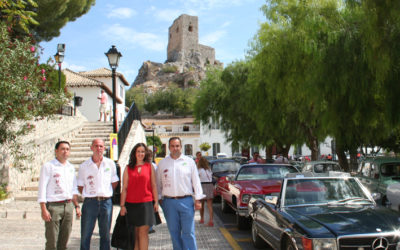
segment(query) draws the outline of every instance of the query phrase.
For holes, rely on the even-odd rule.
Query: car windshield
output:
[[[215,162],[212,166],[212,171],[213,173],[220,172],[232,172],[236,173],[239,168],[240,168],[240,164],[238,162],[232,161],[227,161],[225,162]]]
[[[381,166],[381,170],[382,176],[387,177],[389,177],[400,176],[400,163],[396,162],[397,163],[390,163],[382,164]]]
[[[338,164],[328,163],[324,163],[322,164],[318,164],[314,165],[314,172],[317,173],[325,173],[329,171],[341,171],[341,169],[339,165]]]
[[[321,179],[294,179],[288,180],[285,191],[284,204],[286,206],[313,204],[320,204],[324,203],[333,204],[344,204],[350,202],[352,203],[357,202],[371,202],[355,179],[351,178],[323,178]]]
[[[236,180],[253,180],[274,179],[282,179],[289,173],[293,173],[298,172],[297,169],[292,166],[280,165],[249,165],[251,166],[246,166],[241,168],[237,175]]]

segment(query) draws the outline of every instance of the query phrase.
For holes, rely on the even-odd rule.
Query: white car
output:
[[[394,210],[400,211],[400,183],[396,183],[388,185],[386,194],[390,205],[390,208]]]
[[[228,158],[228,157],[226,153],[217,153],[217,159]]]

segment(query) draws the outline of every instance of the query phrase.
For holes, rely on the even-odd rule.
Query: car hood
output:
[[[336,237],[344,235],[389,232],[400,229],[400,214],[392,210],[386,208],[369,205],[339,206],[331,206],[326,205],[322,206],[315,206],[288,208],[284,208],[283,212],[288,214],[292,219],[294,225],[300,227],[309,237]]]
[[[245,180],[241,181],[236,181],[235,185],[241,190],[245,193],[266,194],[278,192],[280,192],[282,181],[280,180]]]
[[[230,175],[235,175],[233,174],[237,172],[235,171],[224,171],[222,172],[214,172],[213,175],[214,176],[218,178],[219,178]]]

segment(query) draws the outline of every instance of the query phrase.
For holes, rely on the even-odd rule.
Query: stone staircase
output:
[[[79,165],[92,156],[92,152],[90,147],[93,140],[97,138],[103,139],[107,149],[109,146],[109,134],[113,132],[113,126],[111,122],[103,123],[105,122],[86,122],[81,131],[70,141],[71,147],[71,153],[68,161],[76,167],[76,174],[79,168]],[[26,201],[36,201],[37,197],[38,185],[39,177],[34,177],[29,185],[30,186],[23,187],[21,191],[16,192],[14,195],[15,200]]]

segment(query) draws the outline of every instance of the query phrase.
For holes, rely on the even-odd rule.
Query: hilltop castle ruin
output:
[[[147,92],[154,92],[166,88],[169,84],[174,83],[183,88],[198,86],[198,82],[204,78],[207,66],[216,66],[223,67],[222,63],[215,59],[215,49],[211,47],[199,44],[198,27],[198,17],[183,14],[173,21],[173,23],[169,28],[169,34],[167,52],[167,59],[164,64],[148,61],[144,62],[132,86],[144,86]]]
[[[175,19],[173,23],[169,28],[169,36],[167,52],[167,62],[188,61],[192,63],[203,65],[208,64],[214,65],[215,61],[215,49],[211,47],[205,45],[199,44],[198,31],[198,16],[191,16],[183,14],[176,19]]]

